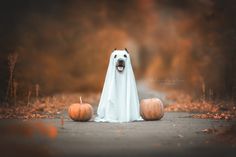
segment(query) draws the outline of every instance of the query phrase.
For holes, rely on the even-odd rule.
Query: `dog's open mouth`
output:
[[[125,67],[123,66],[117,66],[117,70],[120,72],[122,72],[123,71]]]
[[[125,68],[125,64],[124,60],[118,60],[116,66],[116,70],[117,68],[118,72],[120,72],[124,71]]]

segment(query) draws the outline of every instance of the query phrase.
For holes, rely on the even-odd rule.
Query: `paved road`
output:
[[[65,120],[64,128],[61,128],[60,119],[46,119],[39,121],[33,121],[27,122],[7,120],[0,121],[0,150],[1,156],[28,156],[32,157],[39,156],[60,156],[91,157],[95,156],[130,157],[151,157],[190,156],[196,157],[203,156],[221,156],[236,157],[236,146],[231,144],[221,143],[219,139],[217,139],[215,135],[202,133],[200,130],[213,127],[218,128],[230,125],[230,122],[215,120],[196,119],[190,118],[190,113],[174,112],[170,112],[165,114],[162,120],[158,121],[149,121],[126,123],[116,123],[74,122],[67,117]],[[154,91],[146,89],[145,84],[141,84],[141,93],[144,92],[143,97],[151,96],[147,93],[149,92],[153,94],[152,96],[158,96]],[[165,95],[163,95],[162,99],[165,99]],[[17,125],[19,127],[11,127]]]
[[[57,133],[56,137],[48,135],[44,132],[35,132],[26,127],[25,129],[15,128],[20,133],[1,132],[1,136],[0,152],[8,156],[16,156],[16,154],[25,154],[22,156],[43,156],[81,156],[85,157],[100,156],[144,157],[171,156],[223,156],[235,157],[236,153],[236,146],[228,144],[223,144],[216,139],[214,135],[201,133],[202,129],[215,127],[216,128],[229,125],[229,123],[224,121],[195,119],[189,118],[190,114],[186,113],[174,113],[166,113],[163,119],[159,121],[125,123],[101,123],[89,122],[85,123],[81,122],[74,122],[69,119],[65,120],[64,130],[61,126],[59,119],[47,119],[40,121],[47,125],[55,126]],[[28,122],[11,121],[1,121],[0,124],[1,128],[14,124],[15,125],[20,123],[21,126],[28,124]],[[38,125],[38,121],[31,121],[31,127]]]
[[[125,156],[129,157],[134,156],[138,157],[174,156],[220,156],[218,155],[235,157],[236,153],[236,148],[229,145],[223,145],[217,142],[212,135],[207,135],[199,132],[204,128],[220,127],[228,124],[221,121],[193,119],[188,117],[191,115],[185,113],[166,113],[165,117],[160,121],[146,122],[140,122],[116,124],[106,123],[96,123],[92,122],[86,123],[76,123],[69,120],[65,123],[65,129],[59,129],[59,135],[57,139],[58,142],[54,142],[53,146],[68,155],[81,156]]]

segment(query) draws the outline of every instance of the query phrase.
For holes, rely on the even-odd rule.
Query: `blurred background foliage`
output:
[[[190,93],[195,96],[201,95],[202,91],[216,99],[235,99],[236,89],[236,63],[235,59],[236,48],[235,44],[236,38],[236,1],[230,0],[225,1],[219,0],[182,0],[178,1],[172,0],[98,0],[79,1],[75,0],[48,0],[33,1],[27,0],[17,1],[10,0],[1,2],[0,9],[0,81],[1,102],[5,99],[9,78],[9,69],[8,58],[9,54],[18,53],[17,62],[15,66],[13,78],[17,85],[18,96],[25,96],[29,90],[38,84],[42,95],[66,92],[101,92],[110,54],[114,48],[121,49],[127,48],[131,53],[133,65],[137,79],[149,80],[157,87],[177,88]]]

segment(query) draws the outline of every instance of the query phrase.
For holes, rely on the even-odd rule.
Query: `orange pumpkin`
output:
[[[164,115],[164,109],[163,104],[160,99],[154,98],[150,99],[143,99],[140,104],[140,109],[141,115],[144,120],[157,120],[161,119]]]
[[[92,117],[93,113],[93,109],[91,105],[87,103],[83,103],[82,100],[81,96],[80,99],[80,103],[76,103],[69,106],[68,111],[69,116],[72,120],[77,121],[89,121]]]

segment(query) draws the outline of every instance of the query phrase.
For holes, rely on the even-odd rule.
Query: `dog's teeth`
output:
[[[123,67],[118,67],[118,70],[121,71],[123,70]]]

